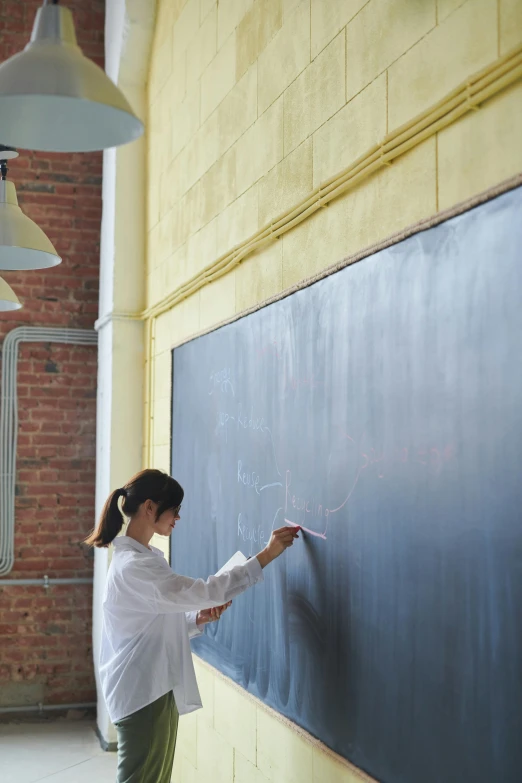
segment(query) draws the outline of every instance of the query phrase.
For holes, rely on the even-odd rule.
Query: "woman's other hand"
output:
[[[230,607],[233,601],[229,601],[229,602],[223,605],[199,611],[198,613],[196,622],[198,626],[201,626],[219,620],[224,611]]]

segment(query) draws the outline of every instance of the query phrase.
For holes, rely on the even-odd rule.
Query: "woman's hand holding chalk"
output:
[[[295,539],[299,537],[299,532],[301,528],[297,526],[286,526],[273,531],[269,542],[267,546],[262,552],[257,555],[257,558],[262,568],[263,568],[278,557],[288,548],[293,545]]]

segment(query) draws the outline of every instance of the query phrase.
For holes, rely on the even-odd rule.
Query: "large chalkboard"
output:
[[[195,577],[212,574],[239,548],[248,555],[257,552],[286,519],[311,531],[266,572],[266,582],[237,599],[232,609],[193,646],[197,654],[371,775],[386,783],[520,783],[522,769],[522,189],[518,189],[379,252],[273,304],[173,350],[172,472],[187,492],[172,545],[172,568]]]

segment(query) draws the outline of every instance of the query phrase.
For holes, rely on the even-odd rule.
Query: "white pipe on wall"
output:
[[[23,579],[25,578],[15,579],[0,579],[0,587],[7,585],[41,586],[46,589],[53,585],[76,584],[93,584],[93,578],[49,578],[46,574],[43,578]]]
[[[16,471],[16,456],[18,425],[17,387],[17,370],[19,346],[22,342],[36,342],[61,343],[79,345],[97,345],[97,333],[93,330],[88,330],[23,326],[14,329],[5,337],[2,349],[1,405],[0,420],[0,577],[11,572],[14,562],[15,487]]]
[[[44,705],[43,704],[22,706],[4,707],[0,707],[0,714],[13,713],[23,713],[36,711],[40,713],[47,711],[56,711],[74,709],[91,709],[96,707],[96,703],[72,703],[70,704]]]

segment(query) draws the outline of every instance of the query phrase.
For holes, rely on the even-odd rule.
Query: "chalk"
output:
[[[326,534],[317,532],[306,528],[301,525],[295,523],[285,518],[285,522],[290,525],[294,527],[298,527],[305,532],[313,536],[326,540]]]

